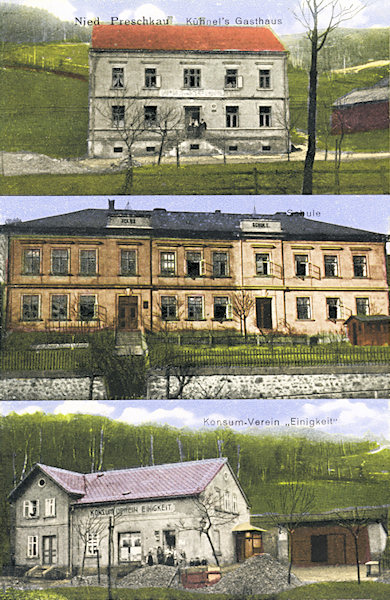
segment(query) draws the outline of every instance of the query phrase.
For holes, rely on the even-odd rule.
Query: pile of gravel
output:
[[[204,590],[210,593],[228,593],[232,595],[266,594],[277,593],[284,590],[294,588],[302,584],[296,576],[291,575],[291,584],[287,584],[288,573],[288,569],[278,561],[273,558],[268,554],[263,554],[250,558],[237,568],[222,576],[221,580],[211,587]]]
[[[390,584],[390,571],[387,571],[384,573],[375,580],[382,583],[385,583]]]
[[[177,568],[175,567],[163,565],[155,565],[151,566],[145,566],[134,571],[128,575],[117,581],[116,587],[134,588],[151,587],[168,587],[173,577],[177,573]],[[172,582],[170,587],[178,587],[178,577],[176,576]]]

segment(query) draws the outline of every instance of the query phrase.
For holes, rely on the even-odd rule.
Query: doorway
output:
[[[237,533],[236,538],[236,548],[237,562],[242,562],[251,557],[262,553],[263,551],[262,540],[262,536],[260,532],[246,531],[248,532],[241,532]]]
[[[328,535],[311,535],[311,562],[322,563],[328,563]]]
[[[125,330],[133,330],[137,329],[138,325],[138,298],[133,296],[120,296],[118,303],[118,329]]]
[[[259,329],[272,329],[272,299],[268,298],[256,298],[256,324]]]
[[[42,541],[43,550],[42,555],[43,558],[42,561],[44,565],[52,565],[57,563],[57,539],[54,535],[52,536],[43,536]]]

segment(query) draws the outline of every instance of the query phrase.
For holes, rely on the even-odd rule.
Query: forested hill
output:
[[[389,28],[350,29],[340,28],[331,32],[324,47],[319,54],[318,64],[320,72],[346,68],[379,60],[389,60]],[[310,62],[310,42],[305,34],[293,34],[280,37],[289,51],[292,64],[297,67],[308,69]]]
[[[75,25],[71,22],[63,21],[46,10],[8,3],[0,3],[0,42],[27,43],[62,42],[66,41],[81,42],[89,42],[91,37],[91,28],[78,26]]]

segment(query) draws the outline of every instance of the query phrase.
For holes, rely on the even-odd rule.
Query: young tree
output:
[[[284,527],[287,532],[288,538],[288,555],[289,559],[288,576],[288,583],[291,583],[291,572],[293,561],[293,535],[297,528],[303,524],[305,517],[313,510],[315,497],[313,490],[303,483],[305,482],[294,482],[284,483],[279,486],[278,492],[268,499],[267,504],[273,511],[266,514],[270,521],[277,527]]]
[[[361,583],[360,572],[359,542],[359,538],[360,536],[372,519],[370,519],[368,512],[364,508],[354,507],[351,511],[351,509],[337,513],[337,522],[339,526],[347,530],[352,537],[354,542],[355,560],[357,572],[357,579],[359,585]]]
[[[233,296],[233,313],[239,318],[240,322],[240,329],[242,335],[244,333],[245,339],[247,336],[247,319],[254,305],[254,299],[250,292],[243,290],[240,292],[236,292]]]
[[[83,551],[80,569],[80,576],[82,577],[84,573],[85,564],[88,548],[90,546],[91,551],[97,558],[97,563],[100,567],[99,558],[99,552],[100,544],[106,530],[106,522],[98,518],[96,515],[91,514],[84,518],[75,520],[74,527],[75,531],[80,539],[83,547]],[[100,579],[100,569],[98,569],[98,575]]]
[[[157,119],[153,128],[151,129],[155,129],[161,140],[158,158],[158,165],[162,164],[161,163],[164,147],[166,142],[172,133],[175,144],[182,130],[180,126],[182,123],[182,115],[180,110],[174,105],[167,103],[158,107]]]
[[[186,525],[181,521],[177,528],[182,531],[197,531],[200,535],[205,535],[209,543],[216,565],[219,566],[218,551],[214,544],[212,537],[212,530],[221,527],[230,523],[237,519],[237,515],[229,511],[222,511],[220,505],[221,499],[215,494],[204,492],[197,497],[193,499],[194,508],[193,517],[193,521],[190,525]]]
[[[294,13],[295,18],[304,26],[311,46],[311,54],[309,78],[309,90],[307,126],[308,130],[308,146],[305,161],[302,194],[312,194],[313,184],[313,171],[316,149],[316,126],[317,104],[318,60],[319,53],[324,46],[329,34],[343,22],[353,17],[362,7],[357,8],[355,3],[347,4],[342,0],[301,0],[299,7]]]

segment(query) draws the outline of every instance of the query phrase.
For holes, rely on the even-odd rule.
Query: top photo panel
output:
[[[211,3],[201,0],[158,0],[148,3],[119,0],[63,0],[54,4],[46,0],[0,1],[0,195],[193,195],[389,194],[389,31],[382,0],[287,0],[239,3],[235,0]]]

